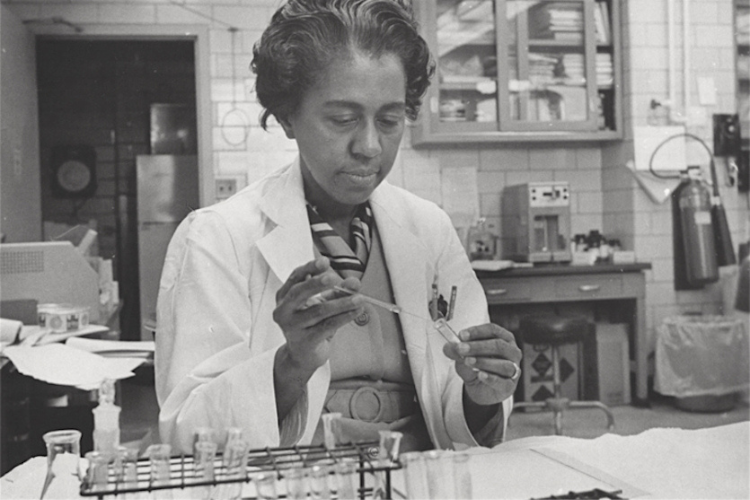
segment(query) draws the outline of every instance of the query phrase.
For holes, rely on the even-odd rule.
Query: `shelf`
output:
[[[428,89],[420,118],[413,127],[412,140],[414,146],[460,143],[523,142],[580,142],[621,140],[622,114],[621,110],[619,0],[567,0],[556,2],[517,0],[456,1],[450,0],[422,0],[413,4],[425,38],[437,53],[438,73],[442,78]],[[457,120],[440,119],[451,114],[454,108]],[[462,119],[478,117],[483,121]]]
[[[529,39],[528,44],[529,48],[543,47],[548,48],[562,48],[571,49],[569,48],[577,49],[579,52],[583,50],[584,46],[583,40],[575,41],[562,40],[558,40],[534,39]]]

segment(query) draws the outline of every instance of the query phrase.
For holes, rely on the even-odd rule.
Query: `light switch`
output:
[[[697,82],[699,102],[702,106],[713,105],[717,105],[717,92],[714,77],[698,77]]]

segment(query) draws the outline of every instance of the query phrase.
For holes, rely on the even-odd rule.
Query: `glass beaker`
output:
[[[45,433],[43,437],[47,450],[47,464],[49,468],[59,454],[73,454],[80,459],[80,446],[81,432],[73,429],[59,430]]]
[[[409,452],[400,456],[400,460],[404,467],[404,473],[406,485],[406,490],[408,498],[418,499],[419,498],[429,498],[426,471],[425,458],[421,452]]]
[[[449,467],[447,452],[440,450],[431,450],[424,453],[429,498],[434,499],[452,499],[454,496],[454,492],[452,472],[452,467]]]
[[[472,498],[472,479],[469,464],[470,456],[466,453],[455,453],[452,457],[454,490],[455,490],[454,498]]]

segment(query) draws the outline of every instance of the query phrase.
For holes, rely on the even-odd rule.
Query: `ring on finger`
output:
[[[517,381],[521,374],[521,369],[519,365],[517,363],[513,362],[514,371],[510,378],[513,381]]]

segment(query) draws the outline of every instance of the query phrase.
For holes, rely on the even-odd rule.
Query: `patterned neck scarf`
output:
[[[352,276],[361,279],[365,269],[371,247],[372,225],[373,219],[370,204],[366,202],[359,206],[351,223],[350,228],[353,238],[354,248],[352,249],[348,243],[319,215],[314,207],[308,203],[307,210],[314,242],[319,252],[330,260],[331,267],[344,278]]]

